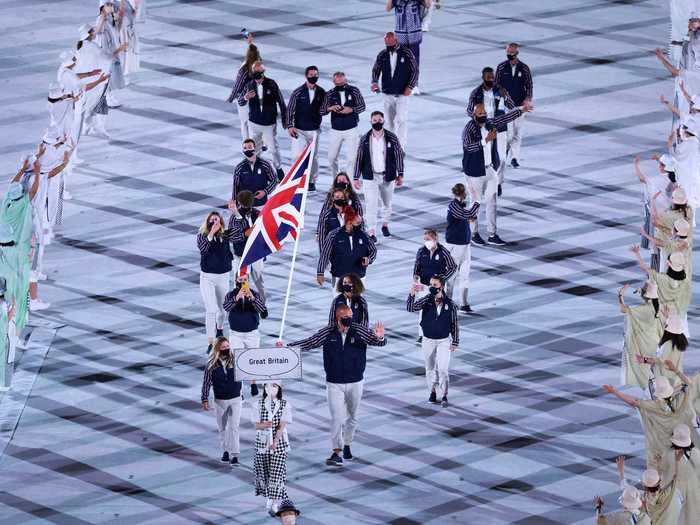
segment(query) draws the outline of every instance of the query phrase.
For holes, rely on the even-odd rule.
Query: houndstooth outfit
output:
[[[292,423],[291,408],[286,399],[270,401],[269,409],[263,398],[258,403],[258,411],[253,411],[254,423],[268,421],[273,421],[273,430],[257,430],[255,445],[256,452],[254,460],[255,482],[255,494],[264,496],[271,499],[287,499],[286,481],[287,477],[287,457],[290,447],[286,428],[274,451],[269,450],[270,443],[277,435],[278,429],[281,422]]]

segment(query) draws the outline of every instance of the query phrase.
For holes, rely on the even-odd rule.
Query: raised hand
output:
[[[380,339],[384,339],[385,329],[383,324],[381,321],[377,321],[374,325],[374,332],[376,336]]]
[[[639,255],[640,253],[640,246],[638,245],[633,245],[630,249],[633,254]]]

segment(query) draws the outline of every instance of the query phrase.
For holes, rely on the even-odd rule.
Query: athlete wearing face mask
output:
[[[444,293],[445,280],[440,275],[434,275],[429,281],[429,294],[419,299],[415,299],[420,287],[416,282],[412,284],[406,304],[408,312],[420,312],[420,322],[423,333],[421,345],[425,361],[426,378],[429,390],[429,402],[438,404],[438,397],[443,407],[448,407],[449,365],[452,353],[456,350],[459,343],[459,328],[457,316],[457,310],[454,304]]]
[[[430,229],[425,229],[423,237],[423,246],[418,249],[414,263],[413,276],[414,284],[416,284],[416,292],[420,298],[429,293],[428,287],[430,286],[431,278],[437,275],[446,280],[451,279],[457,269],[457,265],[449,252],[442,244],[438,242],[438,234],[436,230]],[[419,342],[423,335],[419,319],[419,325],[418,329],[419,337]]]
[[[236,199],[229,201],[229,209],[231,212],[227,230],[234,254],[234,275],[237,274],[241,258],[248,238],[252,233],[254,225],[258,218],[260,213],[258,209],[253,206],[254,199],[251,191],[243,190],[237,194]],[[249,275],[261,300],[265,302],[265,286],[263,273],[265,263],[265,259],[260,259],[248,267]]]
[[[345,74],[341,71],[337,71],[333,76],[334,89],[329,90],[326,94],[321,110],[321,115],[330,114],[331,125],[330,138],[328,149],[328,162],[332,177],[339,173],[339,159],[342,146],[345,144],[347,161],[347,172],[354,167],[359,138],[358,128],[359,120],[359,114],[365,111],[365,101],[359,89],[352,85],[348,84]]]
[[[343,213],[345,208],[348,204],[348,200],[345,191],[337,189],[332,192],[332,204],[324,213],[319,215],[319,223],[317,229],[317,238],[319,245],[319,252],[322,247],[329,232],[341,227],[345,224]]]
[[[373,111],[370,118],[372,129],[361,138],[358,150],[358,157],[355,165],[354,184],[356,190],[360,190],[363,183],[367,207],[366,216],[368,233],[373,242],[377,242],[376,231],[377,224],[381,220],[381,229],[383,237],[391,237],[389,226],[392,210],[392,204],[394,189],[403,185],[404,175],[404,151],[396,135],[390,131],[384,129],[384,114],[379,111]]]
[[[352,322],[353,314],[351,308],[345,305],[340,305],[335,310],[334,323],[328,325],[309,337],[289,344],[298,347],[303,351],[323,347],[323,356],[328,404],[331,418],[331,438],[332,454],[326,461],[327,465],[339,467],[343,465],[343,460],[353,460],[351,447],[357,424],[357,419],[363,388],[367,346],[385,346],[384,325],[380,322],[375,323],[373,330],[363,325]],[[283,345],[283,341],[278,341],[278,345]]]
[[[397,39],[394,32],[387,32],[384,37],[385,49],[378,54],[372,69],[372,79],[371,90],[376,93],[382,92],[384,101],[384,112],[387,117],[385,126],[388,130],[396,133],[402,146],[406,148],[407,136],[408,100],[417,85],[419,70],[417,61],[412,51],[406,46],[398,45]],[[379,84],[381,75],[381,89]]]
[[[519,45],[515,43],[509,43],[506,48],[506,61],[500,63],[497,68],[495,78],[495,84],[506,90],[512,99],[514,105],[520,107],[524,105],[526,101],[531,103],[533,96],[533,84],[532,75],[529,67],[519,59]],[[520,152],[523,136],[524,114],[507,124],[507,157],[503,157],[503,162],[510,161],[511,166],[515,168],[519,167]]]
[[[465,127],[462,134],[463,146],[463,157],[462,161],[463,171],[467,177],[468,188],[476,193],[478,201],[485,204],[487,220],[488,244],[502,246],[506,244],[498,235],[496,222],[497,210],[497,200],[499,181],[499,170],[501,162],[497,142],[498,128],[512,121],[532,108],[527,100],[522,107],[513,110],[505,114],[489,119],[484,103],[475,105],[472,118]],[[475,244],[480,245],[486,244],[478,232],[478,221],[474,221],[473,226],[474,235],[472,239]]]
[[[337,294],[331,304],[329,315],[329,324],[333,323],[335,316],[335,312],[339,306],[348,306],[352,312],[352,321],[365,326],[369,325],[368,303],[362,295],[364,291],[364,285],[362,281],[356,274],[350,273],[339,279],[336,289]]]
[[[242,152],[245,158],[237,164],[234,170],[232,190],[232,195],[231,199],[235,201],[237,194],[241,191],[248,190],[254,195],[254,206],[260,206],[264,205],[268,197],[274,190],[278,183],[278,177],[272,164],[268,161],[260,157],[255,153],[257,152],[256,143],[253,139],[244,139],[242,146]]]
[[[212,387],[214,391],[214,402],[221,445],[223,452],[221,462],[230,463],[231,467],[239,465],[238,457],[240,452],[239,431],[241,408],[241,382],[236,380],[233,354],[229,341],[224,337],[218,337],[210,354],[205,368],[201,394],[202,409],[209,412],[209,393]]]
[[[345,172],[340,172],[335,177],[330,189],[327,194],[319,213],[316,231],[316,239],[319,244],[320,249],[327,234],[335,228],[339,227],[342,222],[338,214],[345,206],[349,206],[355,211],[357,215],[363,216],[364,212],[361,201],[350,183],[350,179]],[[331,223],[327,223],[329,218],[334,219]]]
[[[288,105],[288,117],[287,130],[292,140],[292,158],[296,159],[308,144],[316,139],[316,144],[313,154],[311,169],[311,179],[308,186],[309,191],[315,191],[318,172],[318,154],[319,146],[318,141],[322,117],[321,109],[326,96],[326,90],[317,85],[319,78],[319,69],[315,66],[308,66],[305,70],[305,82],[291,93]]]
[[[276,82],[265,75],[265,65],[259,60],[252,65],[252,79],[246,85],[238,99],[240,105],[248,107],[248,131],[256,146],[256,153],[260,153],[263,142],[272,158],[272,162],[279,180],[285,176],[281,168],[281,159],[277,137],[277,119],[279,114],[283,127],[287,129],[287,108],[281,92]]]
[[[492,119],[498,116],[504,115],[506,109],[511,110],[515,107],[514,103],[507,91],[495,83],[494,76],[494,70],[490,67],[485,67],[482,71],[482,83],[473,90],[470,95],[467,108],[467,114],[473,118],[476,106],[482,104],[486,112],[486,116],[481,115],[477,119],[478,124],[484,124],[487,119]],[[507,131],[507,124],[502,124],[496,127],[498,140],[496,142],[500,159],[506,159]],[[501,186],[504,180],[504,175],[506,163],[501,162],[497,171],[498,185],[498,196],[501,196]]]

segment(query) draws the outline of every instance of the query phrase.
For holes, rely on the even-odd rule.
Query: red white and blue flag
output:
[[[303,225],[305,204],[309,177],[309,173],[315,141],[311,142],[303,151],[264,205],[259,216],[253,226],[253,230],[247,240],[241,259],[239,275],[246,275],[247,267],[273,253],[281,251],[284,244],[291,240],[296,240]]]

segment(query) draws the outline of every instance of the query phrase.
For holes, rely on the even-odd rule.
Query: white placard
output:
[[[302,379],[302,363],[300,349],[292,347],[264,347],[266,348],[235,349],[235,371],[237,379],[244,380],[254,380],[261,381],[277,379]]]

